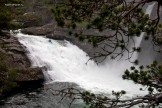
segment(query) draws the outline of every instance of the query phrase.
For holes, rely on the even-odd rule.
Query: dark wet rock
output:
[[[7,61],[6,59],[7,64],[11,67],[19,67],[19,62],[23,62],[24,63],[22,67],[22,68],[26,67],[30,67],[31,64],[29,59],[28,58],[25,53],[26,53],[26,49],[20,44],[16,37],[11,36],[12,37],[8,38],[3,37],[5,38],[0,38],[1,47],[0,48],[1,50],[5,51],[5,52],[7,56]]]
[[[23,82],[26,81],[24,82],[31,81],[40,81],[38,80],[43,81],[44,80],[44,76],[42,70],[43,69],[36,67],[38,68],[30,68],[22,69],[18,70],[20,71],[17,75],[16,80],[15,78],[16,82]]]
[[[20,53],[24,54],[25,53],[24,49],[22,49],[19,47],[11,47],[6,50],[8,51],[15,52],[16,53]]]
[[[2,33],[5,34],[1,36],[5,36],[7,38],[8,37],[9,39],[10,35],[10,31],[6,30],[2,30]]]

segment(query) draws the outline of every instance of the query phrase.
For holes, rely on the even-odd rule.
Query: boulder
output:
[[[54,31],[54,25],[51,23],[43,26],[37,27],[31,27],[22,29],[21,32],[25,34],[36,35],[43,35],[52,34]]]
[[[17,82],[21,82],[36,81],[40,81],[38,80],[43,81],[44,81],[44,75],[41,68],[37,67],[36,68],[32,68],[20,69],[17,75],[16,74],[16,78],[15,81]]]

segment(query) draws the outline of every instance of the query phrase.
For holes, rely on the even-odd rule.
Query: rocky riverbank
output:
[[[2,66],[0,66],[0,84],[1,82],[0,89],[0,94],[13,90],[13,88],[20,88],[25,86],[23,85],[27,85],[29,86],[36,82],[36,85],[42,84],[44,80],[42,69],[38,67],[34,68],[31,68],[31,64],[30,61],[27,56],[27,52],[25,49],[18,41],[14,36],[12,36],[6,32],[5,34],[7,33],[7,36],[1,36],[0,39],[0,52],[1,56],[0,57],[0,64],[2,64]],[[14,19],[13,22],[22,25],[23,28],[22,28],[21,32],[25,34],[38,35],[42,35],[47,37],[48,38],[59,40],[67,40],[78,46],[85,51],[88,55],[93,56],[94,52],[98,49],[96,48],[92,48],[94,47],[90,44],[86,42],[80,42],[77,38],[73,36],[69,36],[68,33],[69,30],[65,28],[60,28],[56,26],[56,21],[55,23],[53,15],[50,11],[50,6],[51,8],[54,4],[51,0],[47,0],[45,3],[44,0],[26,0],[24,4],[25,12],[23,9],[23,14],[18,16],[17,19]],[[86,32],[85,30],[85,33],[92,34],[96,34],[99,32],[92,30],[94,31],[90,31]]]
[[[7,36],[0,36],[0,96],[9,92],[17,91],[26,87],[26,88],[34,86],[33,84],[40,85],[42,85],[44,80],[44,77],[42,69],[38,67],[32,68],[31,67],[31,63],[26,54],[27,54],[27,52],[23,46],[21,45],[16,37],[12,36],[9,34],[5,35]]]

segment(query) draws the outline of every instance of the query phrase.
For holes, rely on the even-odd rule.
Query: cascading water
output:
[[[89,57],[87,57],[85,52],[84,52],[76,46],[67,41],[63,42],[58,41],[54,40],[50,40],[44,37],[39,36],[25,35],[19,32],[16,36],[22,44],[26,47],[29,52],[29,56],[33,64],[33,66],[46,66],[48,75],[52,81],[50,80],[49,82],[70,82],[78,84],[81,87],[94,92],[100,92],[109,93],[113,90],[118,91],[122,90],[126,90],[128,94],[132,95],[139,94],[143,94],[143,92],[139,91],[140,85],[135,85],[133,82],[129,81],[124,81],[121,77],[125,69],[129,68],[132,64],[127,61],[124,60],[120,61],[114,61],[111,63],[107,63],[98,66],[94,61],[89,61],[87,65],[86,63],[89,59]],[[154,4],[147,6],[146,12],[147,14],[151,14],[153,8],[155,4]],[[135,40],[137,44],[139,47],[142,39],[142,36],[140,36],[140,38]],[[136,56],[133,58],[137,58],[137,54]]]
[[[122,80],[121,75],[122,73],[126,68],[129,64],[129,62],[118,62],[111,64],[107,64],[99,66],[96,65],[94,61],[89,61],[87,65],[86,66],[86,62],[90,59],[87,57],[85,52],[84,52],[76,46],[68,42],[66,42],[62,44],[57,41],[53,40],[49,41],[49,39],[43,37],[26,35],[19,33],[17,36],[20,42],[26,47],[29,52],[29,56],[32,61],[34,67],[35,66],[47,66],[47,72],[52,80],[52,81],[67,82],[72,82],[77,84],[86,89],[94,91],[103,92],[109,92],[113,90],[125,90],[129,91],[135,95],[139,88],[139,86],[137,86],[131,82],[125,81]]]
[[[145,34],[145,32],[142,32],[140,35],[140,37],[136,37],[135,40],[135,47],[138,47],[136,48],[140,47],[142,40]],[[155,7],[155,3],[150,4],[152,5],[148,5],[148,7],[146,9],[145,14],[148,14],[150,17],[152,12],[154,5]],[[135,60],[138,58],[138,52],[134,52],[136,53],[134,54],[132,59]]]

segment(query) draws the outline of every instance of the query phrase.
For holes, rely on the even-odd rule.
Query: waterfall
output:
[[[89,59],[89,58],[85,52],[76,46],[66,41],[61,41],[51,40],[47,38],[39,36],[27,35],[20,33],[19,32],[16,36],[19,40],[19,42],[25,46],[28,51],[28,55],[30,59],[32,62],[32,66],[46,66],[47,68],[47,72],[45,72],[49,78],[50,79],[47,83],[60,82],[65,83],[63,82],[75,83],[79,85],[81,87],[87,90],[98,93],[98,92],[111,93],[112,90],[118,91],[122,90],[126,90],[128,94],[130,96],[138,94],[144,94],[145,92],[140,91],[139,88],[143,86],[135,84],[131,81],[126,81],[121,78],[121,76],[125,70],[131,66],[132,64],[129,62],[125,60],[119,61],[113,61],[112,63],[108,62],[104,64],[98,66],[93,60],[89,61],[87,65],[86,63]],[[147,6],[146,13],[150,15],[155,4],[154,4]],[[137,36],[136,41],[137,47],[140,46],[141,41],[144,34],[143,32],[139,38]],[[138,55],[136,54],[135,59]]]
[[[80,49],[76,46],[66,41],[65,42],[61,42],[54,40],[49,41],[47,38],[39,36],[25,35],[19,32],[16,36],[23,45],[26,46],[27,50],[29,51],[28,55],[32,62],[32,66],[46,66],[48,75],[52,81],[49,81],[50,83],[55,82],[70,82],[78,84],[81,87],[94,92],[102,92],[109,93],[113,90],[119,91],[120,90],[125,90],[132,94],[137,94],[141,93],[139,90],[139,85],[135,85],[134,83],[130,81],[126,81],[122,80],[121,76],[124,70],[129,66],[129,62],[118,62],[110,64],[108,62],[107,64],[98,66],[94,61],[89,61],[87,65],[86,66],[86,62],[90,59],[89,58],[85,52]]]
[[[135,40],[135,46],[136,48],[140,47],[142,40],[145,34],[145,32],[142,32],[139,37],[136,37]],[[151,16],[152,11],[156,3],[153,3],[149,5],[148,6],[146,9],[145,14],[149,14],[147,15]],[[135,52],[132,58],[132,60],[134,60],[138,59],[138,52]]]

